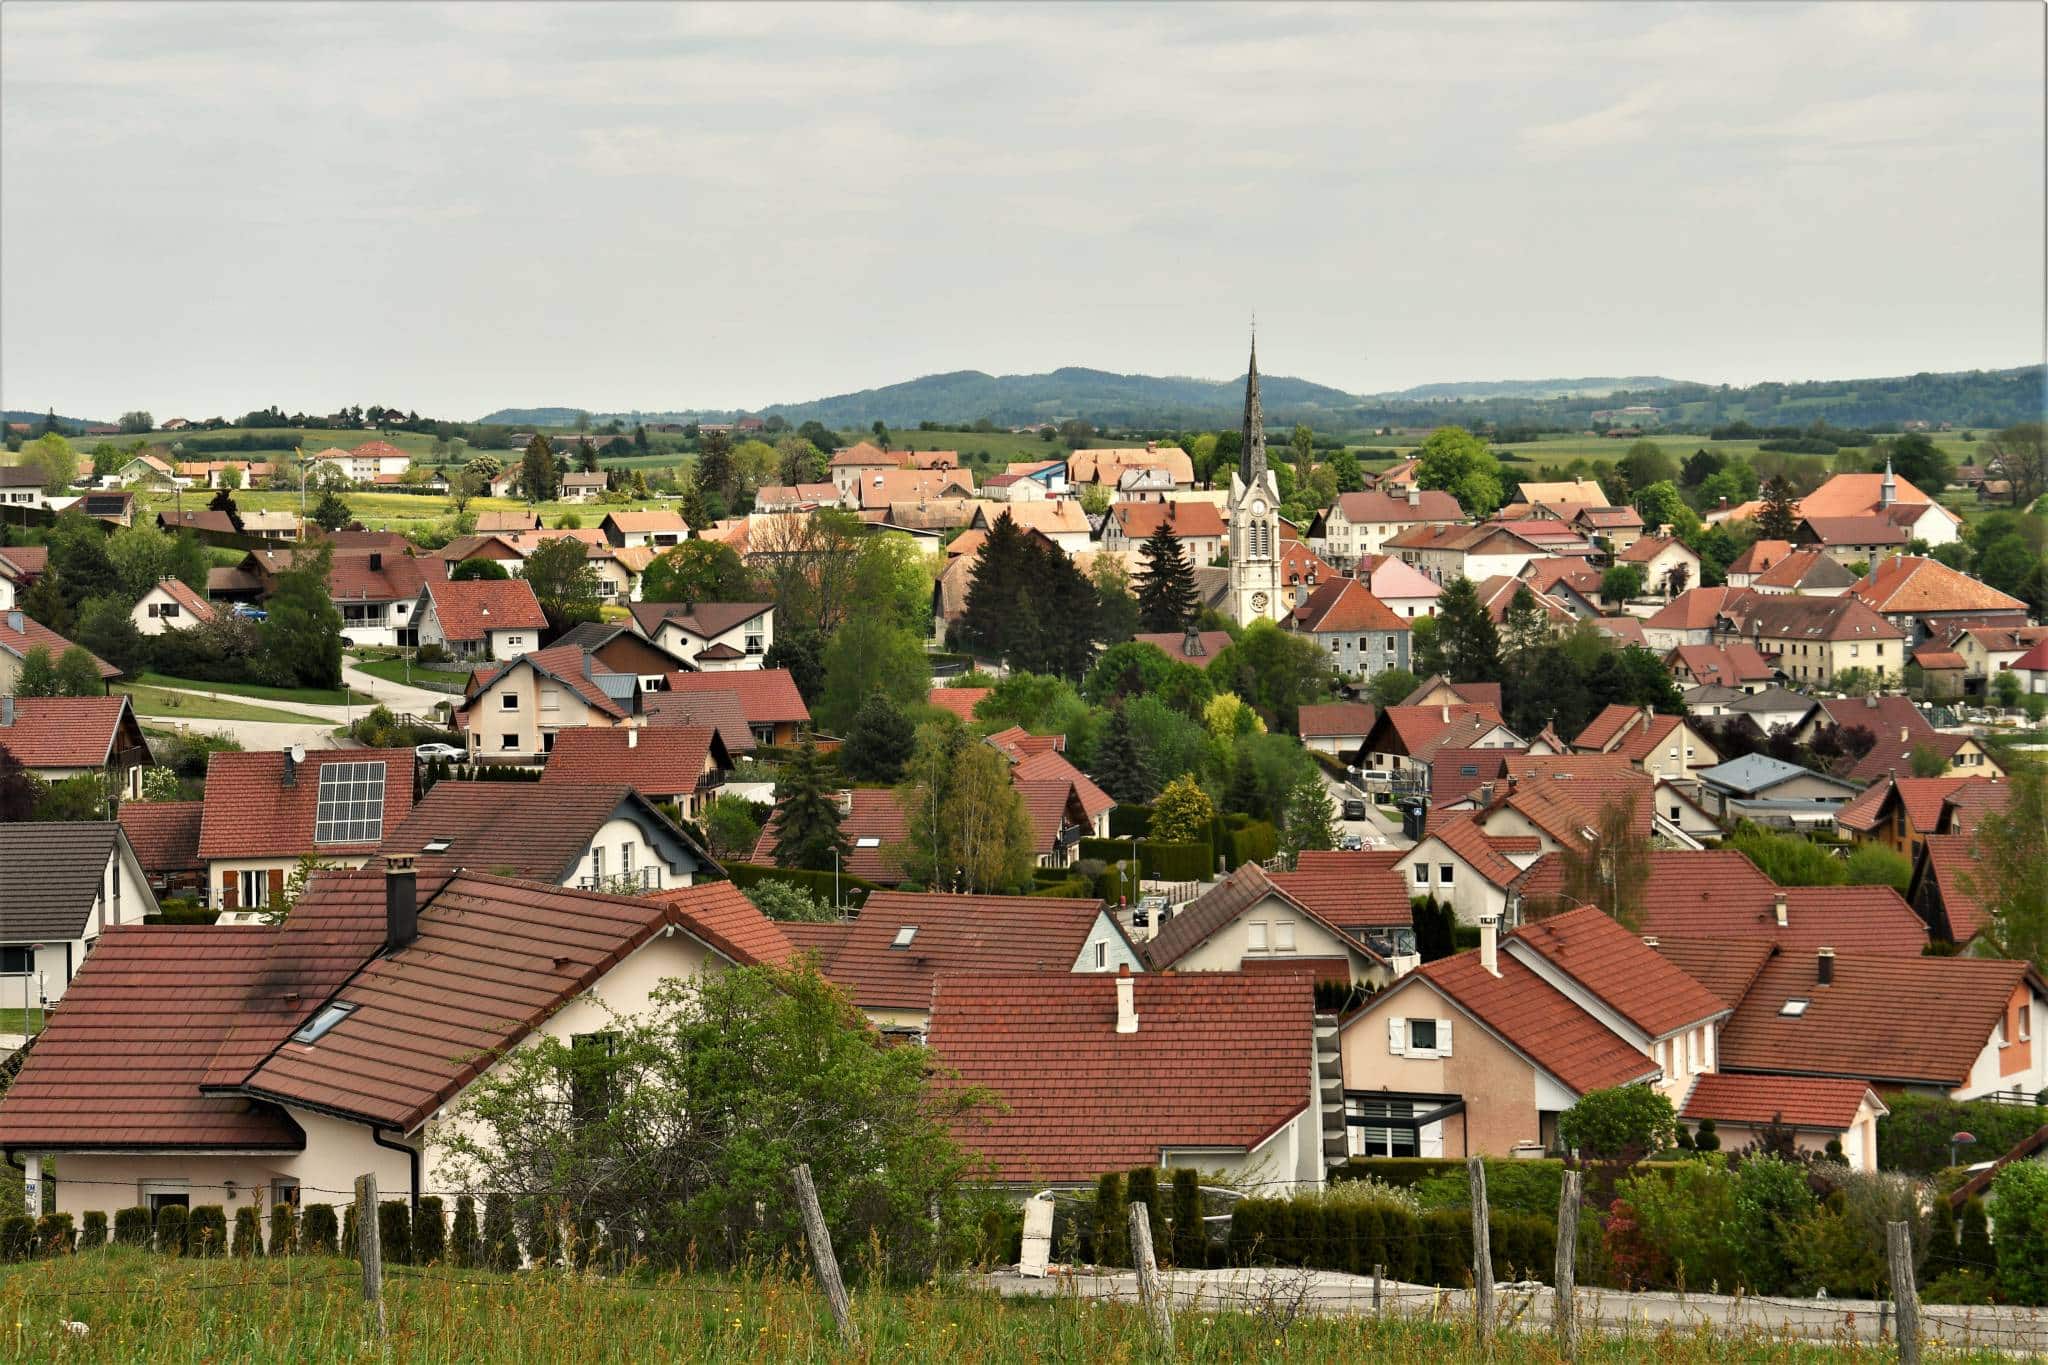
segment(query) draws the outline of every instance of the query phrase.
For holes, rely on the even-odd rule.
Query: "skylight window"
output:
[[[1784,1003],[1779,1012],[1781,1016],[1794,1017],[1803,1016],[1811,1002],[1805,998],[1790,998]]]
[[[855,848],[878,848],[881,844],[880,838],[873,836],[866,836],[855,839]]]
[[[387,762],[335,762],[322,765],[319,780],[314,839],[315,845],[376,843],[382,839]]]
[[[325,1006],[292,1035],[295,1041],[309,1044],[316,1042],[355,1010],[355,1004],[337,1002]]]
[[[447,837],[437,837],[428,841],[423,847],[423,852],[430,853],[442,853],[448,851],[452,844],[452,840]]]
[[[909,946],[918,932],[918,926],[912,925],[899,928],[892,942],[892,948],[903,948]]]

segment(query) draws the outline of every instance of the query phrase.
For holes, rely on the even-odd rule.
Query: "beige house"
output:
[[[1344,493],[1309,525],[1309,544],[1333,566],[1349,572],[1362,557],[1379,555],[1392,537],[1413,526],[1445,527],[1464,522],[1464,512],[1452,494],[1439,490],[1422,490],[1411,487],[1399,494],[1381,491]]]
[[[178,579],[167,578],[154,586],[139,599],[131,612],[131,618],[139,632],[145,635],[157,635],[212,619],[216,612],[208,600]]]
[[[1715,627],[1718,638],[1747,640],[1767,656],[1775,656],[1776,667],[1795,686],[1831,687],[1841,674],[1853,669],[1867,671],[1880,685],[1901,679],[1909,645],[1906,634],[1855,596],[1820,598],[1797,596],[1756,596],[1724,613]]]
[[[1247,862],[1213,889],[1182,907],[1143,948],[1145,962],[1153,971],[1228,972],[1290,961],[1304,964],[1325,979],[1383,985],[1394,979],[1391,963],[1294,895],[1283,889],[1257,865]]]
[[[1451,907],[1459,923],[1476,926],[1489,917],[1502,921],[1507,912],[1511,884],[1541,853],[1541,841],[1527,834],[1491,836],[1474,818],[1433,814],[1424,836],[1396,860],[1395,866],[1412,898],[1432,898]]]
[[[471,761],[530,763],[549,752],[558,731],[587,727],[612,727],[636,724],[633,702],[640,686],[636,675],[614,673],[574,646],[557,646],[523,655],[500,669],[472,674],[467,695],[454,707],[454,723],[466,736]]]
[[[374,855],[387,829],[395,828],[412,808],[415,757],[411,749],[306,751],[296,747],[287,751],[216,752],[209,760],[197,855],[205,865],[208,905],[224,911],[256,911],[279,900],[303,859],[311,857],[330,867],[357,868]]]

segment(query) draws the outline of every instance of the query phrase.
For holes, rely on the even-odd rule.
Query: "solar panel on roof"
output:
[[[327,763],[320,770],[314,839],[316,845],[374,843],[382,839],[385,786],[388,763],[383,761]]]

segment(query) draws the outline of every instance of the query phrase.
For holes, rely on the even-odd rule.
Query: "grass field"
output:
[[[451,501],[441,496],[375,492],[347,492],[342,495],[356,517],[366,528],[403,531],[447,521],[455,514]],[[674,504],[650,499],[616,507],[598,504],[543,503],[532,509],[520,500],[505,498],[476,498],[469,503],[470,512],[537,510],[549,526],[557,525],[564,517],[576,517],[584,527],[596,528],[607,512],[615,510],[673,508]],[[296,491],[244,490],[234,492],[235,504],[244,511],[300,511],[300,497]],[[139,490],[137,503],[151,515],[174,506],[171,494]],[[184,499],[187,510],[204,506],[208,494],[187,491]],[[308,510],[318,498],[309,495]]]
[[[1164,1351],[1138,1307],[1074,1299],[1005,1299],[975,1289],[859,1290],[852,1296],[859,1346],[841,1345],[824,1302],[806,1283],[774,1275],[742,1281],[707,1276],[618,1281],[551,1272],[512,1276],[386,1266],[384,1341],[362,1302],[357,1265],[338,1259],[190,1260],[115,1248],[0,1270],[0,1338],[10,1359],[167,1362],[384,1360],[404,1362],[516,1362],[682,1360],[726,1362],[957,1362],[961,1365],[1105,1361],[1280,1362],[1366,1359],[1401,1363],[1464,1361],[1489,1356],[1465,1322],[1296,1316],[1280,1303],[1270,1312],[1178,1313],[1173,1352]],[[1890,1347],[1796,1345],[1757,1336],[1735,1339],[1645,1331],[1621,1339],[1585,1334],[1576,1359],[1593,1362],[1829,1362],[1834,1365],[1897,1359]],[[1560,1360],[1548,1337],[1511,1333],[1499,1337],[1488,1358],[1509,1365]]]
[[[437,688],[459,693],[465,685],[470,675],[467,671],[432,668],[413,663],[409,671],[405,660],[399,658],[357,659],[353,660],[356,668],[372,676],[403,685]]]
[[[46,1019],[46,1012],[38,1008],[0,1007],[0,1033],[21,1034],[40,1032]]]
[[[319,717],[291,711],[214,698],[153,686],[117,683],[113,685],[114,693],[128,695],[138,716],[181,721],[248,721],[315,724],[326,723]]]
[[[352,702],[361,704],[372,700],[359,692],[349,693],[340,688],[277,687],[255,684],[207,681],[172,677],[145,671],[134,680],[138,683],[164,688],[214,692],[266,701],[339,706]]]

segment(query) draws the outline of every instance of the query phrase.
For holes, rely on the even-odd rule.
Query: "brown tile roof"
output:
[[[976,489],[972,472],[952,470],[870,469],[855,477],[860,506],[864,509],[887,509],[893,504],[971,497]],[[1050,503],[1035,503],[1016,506],[1050,507]],[[1025,525],[1025,517],[1017,517],[1018,524]]]
[[[884,452],[869,442],[863,441],[835,452],[830,462],[831,466],[836,468],[857,467],[878,467],[893,468],[901,465],[901,457]]]
[[[778,927],[797,954],[812,954],[817,958],[821,973],[829,973],[830,963],[846,940],[852,928],[852,921],[789,921],[778,923]]]
[[[1721,1034],[1719,1058],[1722,1070],[1861,1078],[1875,1083],[1962,1086],[2015,989],[2033,973],[2027,963],[1976,958],[1843,955],[1835,961],[1831,986],[1817,986],[1815,953],[1785,951],[1767,965]],[[1789,1016],[1781,1011],[1792,998],[1809,1001],[1803,1013]]]
[[[1196,899],[1186,904],[1139,950],[1152,970],[1165,970],[1212,938],[1267,895],[1276,895],[1341,938],[1363,956],[1378,961],[1378,954],[1356,940],[1339,924],[1326,918],[1316,907],[1294,895],[1256,863],[1244,863]],[[1313,896],[1321,889],[1325,878],[1320,873],[1308,882]]]
[[[933,686],[926,699],[929,704],[949,711],[966,723],[972,723],[974,707],[994,689],[986,687],[970,687],[962,688]]]
[[[1597,629],[1617,640],[1623,645],[1635,645],[1647,647],[1647,641],[1643,631],[1643,622],[1637,618],[1624,616],[1620,617],[1598,617],[1594,622]]]
[[[384,796],[380,815],[385,835],[400,825],[411,811],[414,786],[414,755],[411,749],[308,750],[290,785],[286,784],[287,755],[279,751],[219,752],[209,757],[198,855],[205,859],[297,857],[308,853],[331,857],[367,855],[377,850],[377,839],[344,843],[316,843],[315,829],[322,770],[330,764],[384,764]]]
[[[1394,865],[1401,855],[1401,850],[1332,851],[1303,851],[1297,856],[1296,871],[1268,873],[1269,880],[1284,893],[1328,923],[1355,929],[1412,923],[1412,909],[1405,881]]]
[[[1849,1130],[1866,1099],[1878,1116],[1889,1112],[1864,1080],[1834,1079],[1805,1076],[1737,1075],[1707,1073],[1697,1078],[1679,1114],[1684,1119],[1695,1121],[1702,1119],[1759,1125],[1775,1122],[1797,1128],[1837,1132]]]
[[[1045,857],[1055,850],[1060,833],[1071,825],[1087,823],[1081,818],[1079,795],[1070,779],[1024,780],[1012,769],[1012,783],[1022,802],[1033,831],[1033,848],[1036,855]]]
[[[328,578],[330,595],[338,603],[349,601],[410,601],[416,598],[429,577],[429,566],[440,572],[440,566],[432,561],[423,561],[408,554],[381,551],[337,553],[333,557]]]
[[[17,582],[36,577],[47,570],[48,551],[46,546],[0,546],[0,576]]]
[[[524,666],[565,685],[587,704],[605,715],[621,719],[631,712],[630,702],[613,697],[595,681],[599,675],[612,675],[613,671],[576,646],[558,644],[545,649],[531,651],[496,669],[478,671],[472,675],[471,690],[456,709],[465,710],[473,706],[486,687],[514,669]]]
[[[1138,1031],[1117,1034],[1117,978],[1106,974],[941,975],[932,999],[930,1044],[942,1065],[958,1074],[941,1086],[984,1086],[998,1095],[1007,1112],[985,1111],[955,1126],[960,1142],[988,1157],[1005,1183],[1090,1182],[1102,1172],[1158,1163],[1167,1148],[1252,1149],[1272,1137],[1310,1105],[1306,1074],[1313,1061],[1313,976],[1305,973],[1201,973],[1170,976],[1137,975],[1131,979]]]
[[[2014,611],[2026,613],[2027,603],[1931,558],[1901,554],[1879,564],[1849,591],[1882,613],[1978,611]]]
[[[1743,631],[1769,640],[1820,641],[1903,640],[1903,632],[1854,596],[1830,597],[1784,596],[1756,596],[1743,605]]]
[[[1944,798],[1944,809],[1936,827],[1943,833],[1974,834],[1987,814],[2005,811],[2009,806],[2013,789],[2010,783],[1971,779]]]
[[[1296,608],[1292,620],[1295,629],[1312,633],[1342,632],[1346,633],[1407,631],[1409,624],[1356,579],[1339,577],[1322,582],[1302,605]]]
[[[730,881],[716,881],[656,892],[646,898],[681,912],[695,935],[736,963],[788,964],[798,950],[782,924],[768,918]]]
[[[1775,676],[1775,670],[1751,644],[1732,642],[1725,646],[1699,645],[1682,645],[1675,648],[1666,661],[1680,663],[1701,685],[1716,685],[1740,688],[1743,683],[1755,681],[1768,682]]]
[[[274,1108],[238,1096],[203,1098],[198,1087],[219,1044],[269,971],[274,928],[187,926],[116,926],[103,933],[0,1103],[0,1143],[8,1146],[167,1149],[206,1147],[295,1151],[304,1145],[299,1128]]]
[[[1405,494],[1391,494],[1374,491],[1339,494],[1336,505],[1352,524],[1367,523],[1463,522],[1464,514],[1454,495],[1442,490],[1420,490],[1412,506]]]
[[[1016,760],[1012,772],[1013,782],[1019,785],[1045,783],[1070,783],[1091,821],[1110,810],[1118,803],[1059,752],[1047,751],[1028,755]]]
[[[1776,944],[1760,938],[1688,938],[1648,934],[1646,941],[1654,939],[1655,950],[1731,1008],[1742,1000],[1760,972],[1777,951]]]
[[[539,525],[541,520],[537,514],[530,511],[484,511],[476,513],[476,531],[485,534],[498,531],[515,531],[532,529]]]
[[[1627,548],[1615,557],[1616,563],[1648,563],[1666,550],[1676,546],[1691,554],[1691,550],[1676,539],[1666,539],[1646,534],[1638,538]]]
[[[1104,906],[1099,900],[1045,897],[964,895],[877,891],[870,894],[833,957],[828,974],[858,1007],[923,1011],[931,1004],[934,979],[941,974],[1073,970]],[[903,929],[917,929],[907,945],[894,946]]]
[[[1206,668],[1233,642],[1228,633],[1223,631],[1201,631],[1196,634],[1202,653],[1192,654],[1185,652],[1186,632],[1142,633],[1134,635],[1134,642],[1154,645],[1174,660]]]
[[[689,527],[676,512],[654,510],[650,511],[629,511],[608,513],[604,521],[622,533],[647,532],[657,533],[670,532],[686,536]]]
[[[882,788],[851,789],[850,810],[842,816],[840,828],[851,848],[842,865],[848,874],[874,883],[895,884],[904,880],[899,854],[907,838],[907,817],[894,789]],[[760,865],[772,864],[779,841],[779,811],[770,816],[748,861]]]
[[[1497,783],[1505,776],[1507,757],[1526,751],[1511,749],[1482,749],[1440,748],[1431,756],[1430,800],[1432,808],[1446,806],[1464,799],[1484,783]]]
[[[1447,688],[1465,704],[1489,707],[1498,715],[1502,706],[1502,685],[1498,683],[1465,682],[1454,683],[1440,675],[1432,675],[1421,683],[1400,704],[1406,706],[1422,706],[1426,704],[1424,700],[1439,688]]]
[[[1734,600],[1750,596],[1749,590],[1721,587],[1693,587],[1681,593],[1642,623],[1647,628],[1691,630],[1707,630],[1712,628],[1718,615]]]
[[[1144,541],[1163,527],[1182,539],[1220,537],[1227,533],[1220,510],[1215,503],[1205,501],[1129,502],[1114,503],[1109,510],[1125,538]]]
[[[1351,702],[1305,704],[1299,708],[1298,727],[1301,739],[1363,737],[1370,733],[1378,712],[1371,704]]]
[[[788,724],[808,724],[811,717],[789,671],[785,667],[720,671],[712,673],[673,672],[666,675],[666,686],[671,692],[690,693],[732,691],[737,693],[749,723],[759,725]]]
[[[1826,589],[1847,588],[1856,581],[1855,575],[1828,555],[1819,551],[1797,551],[1785,555],[1767,569],[1753,577],[1751,587],[1815,591]]]
[[[0,728],[0,743],[27,769],[97,768],[105,766],[121,744],[124,727],[132,732],[130,738],[139,743],[142,738],[126,695],[94,697],[13,697],[13,725]]]
[[[1951,942],[1968,945],[1982,931],[1991,917],[1980,895],[1972,869],[1977,860],[1974,835],[1962,834],[1929,835],[1924,842],[1924,865],[1919,875],[1933,879],[1935,893],[1946,924],[1946,938]]]
[[[1534,952],[1654,1040],[1722,1014],[1726,1006],[1702,985],[1665,960],[1600,908],[1584,907],[1522,925],[1508,941]]]
[[[1911,538],[1906,528],[1885,515],[1834,517],[1806,516],[1799,527],[1802,537],[1811,534],[1812,543],[1824,545],[1861,545],[1904,544]]]
[[[381,855],[412,854],[422,883],[464,870],[556,883],[573,873],[602,826],[626,803],[643,804],[625,782],[543,782],[544,795],[528,784],[444,780],[435,784],[402,822],[389,829],[376,851]],[[674,837],[708,866],[711,861],[677,829]],[[429,851],[428,844],[447,841],[448,848]],[[644,807],[649,819],[662,819],[650,806]]]
[[[37,647],[48,650],[52,663],[59,661],[67,649],[73,647],[73,642],[51,630],[19,609],[0,611],[0,650],[23,659]],[[91,656],[103,680],[120,676],[120,671],[96,656]]]
[[[1860,833],[1879,829],[1892,800],[1902,803],[1910,826],[1923,835],[1937,830],[1945,803],[1953,793],[1980,780],[1962,777],[1915,778],[1881,774],[1837,813],[1837,824]]]
[[[1575,748],[1599,752],[1610,750],[1627,728],[1643,719],[1644,709],[1614,702],[1603,708],[1572,742]]]
[[[1497,959],[1498,978],[1484,970],[1477,951],[1467,951],[1420,966],[1411,977],[1426,981],[1578,1095],[1648,1079],[1660,1072],[1654,1061],[1631,1046],[1525,964],[1502,952]]]
[[[716,729],[706,726],[668,725],[642,728],[610,728],[578,727],[557,732],[540,782],[543,789],[568,784],[627,784],[652,800],[692,795],[708,780],[706,766],[715,758],[720,769],[729,769],[732,762]]]
[[[216,612],[211,604],[180,579],[174,578],[164,578],[156,585],[191,617],[201,621],[212,620]]]
[[[444,636],[454,641],[480,641],[489,629],[543,629],[547,620],[530,585],[522,579],[453,581],[427,577],[424,584]]]
[[[152,876],[195,871],[205,866],[197,853],[204,802],[195,800],[171,802],[122,801],[118,809],[118,819],[144,872]]]
[[[1187,485],[1193,483],[1193,467],[1190,455],[1177,446],[1160,445],[1155,447],[1105,448],[1085,448],[1072,451],[1067,460],[1070,481],[1076,484],[1095,482],[1115,484],[1123,471],[1132,468],[1164,468],[1171,472],[1176,484]]]
[[[656,691],[642,694],[640,700],[647,728],[659,728],[667,726],[708,727],[717,730],[729,754],[735,757],[752,751],[757,747],[738,690],[697,692]]]
[[[627,606],[641,634],[652,640],[665,622],[673,621],[681,628],[701,638],[710,638],[722,634],[747,621],[772,611],[774,604],[766,602],[732,603],[682,603],[634,602]]]

